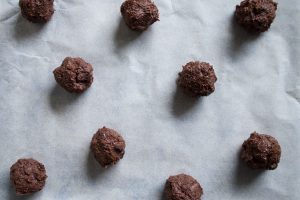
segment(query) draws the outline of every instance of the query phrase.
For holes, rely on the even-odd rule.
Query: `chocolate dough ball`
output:
[[[131,29],[137,31],[143,31],[147,29],[150,25],[159,20],[159,12],[155,4],[150,0],[126,0],[121,6],[121,13],[123,17],[125,22],[128,26]]]
[[[31,22],[36,23],[44,23],[50,20],[50,19],[54,12],[53,0],[19,0],[19,7],[20,5],[22,15]]]
[[[177,174],[179,175],[171,176],[167,179],[164,192],[167,200],[200,200],[201,197],[203,193],[203,190],[199,183],[191,176],[184,174]]]
[[[250,168],[257,169],[263,169],[272,170],[276,169],[280,160],[281,152],[281,148],[278,142],[274,137],[268,135],[255,133],[254,131],[250,136],[242,145],[241,158]]]
[[[95,135],[94,133],[94,135],[91,142],[91,150],[93,153],[95,158],[99,163],[101,166],[106,167],[110,165],[116,164],[120,159],[122,159],[125,153],[125,142],[122,136],[117,132],[115,130],[104,127],[100,129],[99,129]]]
[[[35,160],[30,158],[31,159],[19,159],[16,163],[11,166],[10,171],[10,179],[15,188],[17,196],[18,195],[24,195],[33,193],[42,190],[45,184],[46,180],[47,177],[45,168],[43,164]]]
[[[241,4],[236,6],[235,17],[238,23],[248,31],[251,32],[258,33],[267,31],[270,27],[276,15],[277,5],[278,4],[272,1],[274,0],[245,0],[241,2]]]
[[[53,71],[55,79],[56,79],[57,83],[65,89],[70,92],[81,93],[91,86],[91,85],[93,81],[93,69],[91,65],[83,60],[82,58],[76,57],[77,58],[66,57],[63,62],[61,66],[57,68]]]
[[[189,95],[194,97],[201,96],[207,96],[214,92],[215,88],[214,84],[217,80],[213,67],[209,63],[196,61],[194,62],[190,62],[186,64],[183,68],[182,72],[179,73],[179,77],[177,81],[178,85]]]

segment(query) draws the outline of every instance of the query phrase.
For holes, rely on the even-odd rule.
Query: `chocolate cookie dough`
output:
[[[268,135],[255,133],[254,131],[250,136],[242,145],[241,158],[250,168],[257,169],[263,169],[272,170],[276,169],[280,160],[281,152],[281,148],[278,142],[274,137]]]
[[[194,97],[201,96],[207,96],[214,92],[215,88],[214,84],[217,80],[213,67],[209,63],[196,61],[194,62],[190,62],[186,64],[183,68],[182,72],[179,73],[179,77],[177,81],[178,85],[189,95]]]
[[[200,200],[201,197],[203,193],[203,190],[199,183],[191,176],[184,174],[179,174],[174,176],[170,176],[167,180],[165,186],[165,191],[164,189],[165,195],[167,200]]]
[[[47,177],[45,168],[43,164],[35,160],[30,158],[31,159],[19,159],[16,163],[11,166],[10,171],[10,179],[15,188],[17,196],[18,195],[25,195],[33,193],[42,190],[45,184],[46,180]]]
[[[137,31],[143,31],[147,29],[150,25],[159,20],[159,12],[156,6],[152,1],[153,0],[126,0],[121,6],[121,13],[123,17],[125,22],[128,26],[131,29]]]
[[[93,153],[95,158],[99,163],[101,166],[106,167],[110,165],[116,164],[120,159],[122,159],[125,153],[125,142],[122,136],[117,132],[115,130],[104,127],[100,129],[99,129],[95,135],[94,133],[94,135],[91,142],[91,150]]]
[[[50,20],[50,19],[54,12],[53,0],[19,0],[19,5],[21,10],[22,16],[29,20],[30,22],[37,23],[44,23]]]
[[[272,1],[274,0],[245,0],[240,3],[241,4],[236,6],[235,17],[238,23],[248,31],[251,32],[258,33],[267,31],[270,27],[276,15],[277,5],[278,4]]]
[[[81,93],[91,86],[91,85],[93,81],[93,69],[91,65],[83,60],[82,58],[76,57],[77,58],[66,57],[63,62],[61,66],[57,68],[53,71],[55,79],[59,85],[63,87],[65,89],[70,92]]]

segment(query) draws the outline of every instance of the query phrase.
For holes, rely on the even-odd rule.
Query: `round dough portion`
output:
[[[45,168],[43,164],[31,158],[27,159],[19,159],[16,163],[11,166],[10,171],[10,179],[15,188],[16,194],[19,195],[25,195],[33,193],[42,190],[45,184],[47,177]]]
[[[120,159],[122,159],[125,153],[125,142],[122,136],[117,132],[115,130],[104,127],[100,129],[99,129],[95,135],[94,133],[94,135],[91,142],[91,150],[93,153],[95,158],[99,163],[101,166],[106,167],[110,165],[116,164]]]
[[[91,85],[93,81],[93,70],[92,65],[86,62],[81,58],[77,57],[76,58],[66,57],[60,67],[58,67],[53,71],[55,79],[59,85],[63,87],[65,89],[70,92],[79,93],[81,93],[91,86]]]
[[[155,22],[159,20],[159,12],[155,4],[150,0],[126,0],[121,6],[121,13],[125,22],[130,29],[137,31],[143,31],[145,30],[151,25]]]
[[[165,195],[167,200],[200,200],[201,197],[203,193],[203,190],[199,183],[191,176],[184,174],[177,174],[179,175],[171,176],[169,177],[166,182],[165,189]]]
[[[36,23],[44,23],[50,20],[50,19],[54,12],[54,5],[53,0],[19,0],[19,5],[21,10],[22,16],[31,22]]]
[[[214,84],[217,80],[217,78],[214,71],[213,66],[208,63],[204,62],[196,61],[194,62],[190,62],[185,65],[182,70],[179,74],[179,77],[177,81],[178,85],[190,96],[195,97],[203,96],[207,96],[214,92],[215,88]]]
[[[261,169],[272,170],[276,169],[280,161],[281,153],[281,148],[277,140],[273,137],[265,134],[260,134],[255,132],[250,135],[250,137],[242,144],[241,158],[250,168],[255,169]]]
[[[240,3],[241,4],[236,6],[235,17],[238,23],[244,28],[248,31],[251,32],[258,33],[267,31],[270,27],[272,23],[276,16],[277,4],[272,0],[245,0]]]

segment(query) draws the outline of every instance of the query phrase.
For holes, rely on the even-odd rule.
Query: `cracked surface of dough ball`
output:
[[[54,12],[54,1],[52,0],[19,0],[19,4],[21,11],[23,17],[24,17],[31,22],[36,23],[44,23],[50,20]]]
[[[191,176],[184,174],[179,174],[174,176],[170,176],[167,180],[165,186],[165,191],[164,189],[165,195],[167,200],[200,200],[201,197],[203,193],[203,190],[198,181]]]
[[[55,79],[59,85],[65,89],[70,92],[79,93],[81,93],[90,87],[93,81],[93,70],[92,65],[86,62],[81,58],[77,57],[76,58],[66,57],[60,67],[58,67],[53,71]]]
[[[125,22],[130,29],[137,31],[143,31],[145,30],[151,25],[155,22],[159,20],[159,13],[158,9],[152,0],[126,0],[121,6],[121,13]]]
[[[20,159],[10,167],[10,179],[12,183],[13,184],[17,195],[25,195],[33,193],[42,190],[45,185],[45,184],[47,177],[45,168],[43,164],[33,159],[29,158],[30,159]]]
[[[215,88],[214,84],[217,80],[217,78],[214,71],[213,66],[206,62],[194,61],[195,62],[190,62],[185,65],[180,73],[177,82],[180,87],[184,90],[184,92],[190,96],[196,97],[201,96],[207,96],[214,92]]]
[[[255,132],[250,135],[250,137],[242,144],[241,158],[250,168],[255,169],[261,169],[272,170],[276,169],[280,161],[281,153],[281,148],[277,140],[273,137],[265,134],[260,134]]]
[[[121,159],[122,159],[125,153],[125,142],[122,136],[117,132],[115,130],[104,127],[100,129],[99,129],[95,135],[94,133],[94,135],[91,142],[91,150],[95,158],[102,167],[106,167],[115,164]]]
[[[245,29],[249,32],[251,32],[258,33],[267,31],[270,27],[272,23],[276,16],[277,4],[272,0],[245,0],[240,3],[241,4],[236,6],[235,17],[238,23]]]

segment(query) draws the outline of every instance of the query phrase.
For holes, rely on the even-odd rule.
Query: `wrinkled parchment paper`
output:
[[[31,24],[21,17],[17,0],[1,0],[0,7],[0,141],[0,200],[27,199],[32,200],[162,200],[164,183],[168,176],[183,172],[194,176],[204,188],[203,200],[300,200],[299,156],[300,92],[300,36],[300,2],[296,0],[279,0],[277,16],[270,30],[258,36],[250,36],[234,23],[232,16],[238,0],[155,0],[160,12],[160,20],[144,33],[131,32],[124,24],[119,11],[122,0],[55,0],[56,11],[50,22],[44,25]],[[254,131],[270,134],[277,138],[282,148],[282,158],[277,170],[263,172],[251,171],[239,162],[238,155],[241,144]],[[206,98],[196,100],[187,97],[177,90],[175,81],[182,65],[191,60],[207,61],[213,64],[218,78],[215,93]],[[9,181],[9,167],[20,157],[32,157],[44,163],[49,177],[43,191],[24,198],[16,197]],[[94,66],[94,82],[91,88],[81,95],[69,94],[56,85],[52,72],[66,56],[81,56]],[[116,165],[104,170],[94,160],[88,151],[92,135],[104,125],[120,132],[127,142],[125,157]]]

